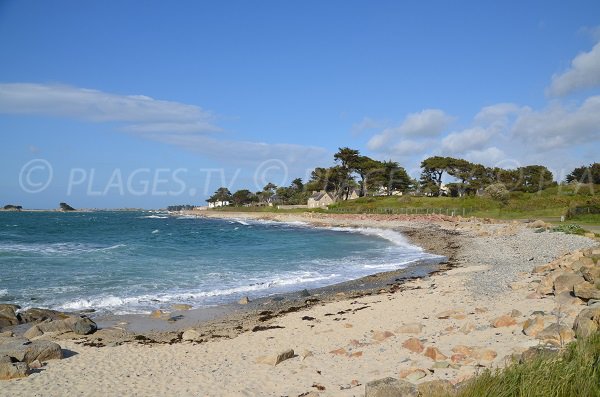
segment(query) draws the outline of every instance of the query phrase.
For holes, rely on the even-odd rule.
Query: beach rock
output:
[[[458,345],[451,349],[451,351],[454,353],[461,354],[467,356],[467,357],[471,355],[473,351],[473,348],[468,346],[462,345]]]
[[[596,288],[596,286],[588,282],[584,282],[574,286],[574,295],[584,300],[595,299],[600,299],[600,289]]]
[[[596,305],[593,307],[589,307],[582,310],[575,319],[573,329],[576,334],[578,338],[585,338],[589,337],[595,333],[600,329],[600,305]]]
[[[59,344],[50,341],[40,340],[32,341],[22,338],[15,338],[15,340],[0,345],[0,355],[7,355],[28,364],[38,359],[41,362],[53,359],[62,359],[64,355]]]
[[[455,319],[462,319],[466,318],[466,316],[463,311],[455,310],[448,310],[437,314],[436,317],[439,319],[446,319],[450,318]]]
[[[300,297],[309,297],[311,296],[310,292],[306,289],[303,290],[299,293]]]
[[[522,316],[522,312],[518,311],[520,310],[513,309],[510,314],[510,318],[511,317],[515,318],[520,317]]]
[[[65,319],[70,316],[66,314],[58,311],[47,309],[35,308],[31,308],[19,314],[22,323],[27,323],[40,322],[48,320],[61,320]]]
[[[389,331],[375,331],[374,333],[373,331],[372,339],[378,342],[382,342],[389,338],[396,335],[393,333]]]
[[[494,328],[506,327],[515,325],[516,324],[516,320],[512,317],[509,315],[503,315],[493,320],[491,324]]]
[[[188,304],[174,304],[171,306],[171,310],[174,311],[187,311],[193,308],[192,307],[192,306]]]
[[[182,340],[187,341],[199,342],[202,341],[202,336],[197,330],[193,329],[189,329],[185,331],[184,331],[182,335]]]
[[[403,342],[402,346],[412,352],[417,353],[422,353],[424,349],[424,347],[420,340],[416,338],[410,338]]]
[[[157,319],[168,318],[168,313],[162,311],[157,309],[157,310],[152,311],[150,315],[149,316],[150,318]]]
[[[0,362],[0,380],[7,380],[27,377],[30,373],[30,369],[27,363],[21,362]]]
[[[541,279],[541,280],[536,290],[536,292],[540,295],[546,295],[551,294],[553,293],[554,277],[552,274],[550,274]]]
[[[405,379],[411,382],[415,382],[423,378],[425,378],[428,374],[425,370],[417,368],[410,368],[408,369],[404,369],[399,372],[399,376],[401,379]]]
[[[417,334],[421,333],[424,327],[424,325],[419,323],[408,323],[410,324],[405,324],[396,329],[395,332],[398,333]]]
[[[270,365],[275,366],[284,361],[292,358],[295,356],[293,348],[280,352],[275,355],[269,356],[262,356],[257,358],[256,361],[257,363],[266,364]]]
[[[248,297],[244,297],[242,298],[237,302],[242,305],[246,305],[250,303],[250,301]]]
[[[448,380],[434,380],[421,383],[417,386],[421,396],[441,396],[452,395],[455,389],[453,384]]]
[[[71,328],[73,332],[79,335],[88,335],[94,333],[98,329],[97,325],[94,321],[89,318],[85,316],[73,316],[69,318],[64,320]]]
[[[544,329],[544,319],[540,316],[536,316],[535,318],[529,319],[524,322],[523,327],[523,333],[528,336],[536,337],[538,333]]]
[[[365,387],[365,397],[418,397],[419,392],[416,386],[406,381],[397,379],[390,377],[388,377],[367,383]]]
[[[564,306],[568,306],[581,304],[582,300],[581,300],[577,297],[570,291],[564,291],[556,295],[554,299],[557,305]],[[577,286],[573,287],[577,289]]]
[[[567,343],[573,340],[575,336],[574,332],[571,328],[561,325],[554,323],[547,327],[543,330],[537,334],[536,338],[540,340],[547,341],[552,341],[552,340],[563,343]]]
[[[535,346],[531,347],[522,353],[520,356],[519,362],[522,363],[528,362],[542,356],[554,356],[558,354],[560,350],[558,348],[543,346]]]
[[[595,282],[600,280],[600,266],[585,266],[580,269],[580,271],[584,279],[588,282],[594,284]]]
[[[465,363],[468,359],[467,355],[456,353],[450,357],[451,362],[456,363]]]
[[[19,324],[20,322],[16,312],[20,308],[18,305],[6,304],[0,304],[0,328]]]
[[[44,332],[40,330],[40,328],[36,325],[34,325],[26,331],[23,335],[25,338],[30,339],[30,340],[39,336],[41,336],[45,333]]]
[[[585,282],[583,277],[573,273],[566,273],[557,277],[554,281],[554,293],[557,294],[564,291],[572,291],[574,286],[581,283]]]
[[[434,347],[428,347],[425,351],[424,355],[434,360],[435,361],[442,361],[447,359],[447,358],[438,348]]]
[[[42,368],[43,365],[42,364],[39,360],[35,360],[29,364],[29,367],[32,369],[38,369]]]
[[[491,349],[481,348],[474,348],[471,353],[471,357],[479,361],[493,361],[497,356],[497,352]]]
[[[28,338],[33,338],[48,333],[60,333],[73,332],[79,335],[86,335],[94,333],[97,329],[96,323],[90,319],[84,316],[74,316],[61,320],[47,320],[31,327],[24,336]]]

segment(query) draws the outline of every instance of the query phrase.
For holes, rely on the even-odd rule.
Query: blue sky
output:
[[[349,146],[378,159],[395,159],[416,176],[420,160],[431,155],[451,155],[482,163],[509,167],[528,164],[545,164],[560,178],[575,166],[600,160],[600,3],[596,1],[460,2],[312,1],[292,2],[106,1],[0,1],[0,128],[1,134],[0,203],[18,203],[30,208],[54,208],[60,200],[78,207],[160,207],[174,203],[200,203],[220,185],[257,190],[266,179],[281,184],[306,175],[314,166],[332,164],[332,154],[341,146]]]

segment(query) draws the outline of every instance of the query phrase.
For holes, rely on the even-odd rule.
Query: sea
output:
[[[92,310],[108,314],[127,314],[144,313],[176,303],[183,303],[198,307],[212,306],[234,302],[245,296],[253,298],[325,286],[380,272],[404,268],[423,260],[433,261],[439,258],[410,243],[399,233],[391,230],[364,228],[321,228],[302,223],[287,223],[233,219],[214,219],[175,215],[159,211],[98,211],[91,212],[0,212],[0,303],[15,303],[23,308],[38,307],[67,311]]]

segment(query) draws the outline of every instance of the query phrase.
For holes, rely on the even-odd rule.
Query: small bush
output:
[[[581,235],[585,233],[585,230],[578,225],[574,224],[562,224],[564,225],[559,225],[552,228],[551,231],[556,232],[562,232],[566,234],[576,234]]]
[[[484,189],[486,195],[494,200],[502,203],[507,204],[510,198],[510,193],[504,184],[500,183],[496,183],[488,186]]]

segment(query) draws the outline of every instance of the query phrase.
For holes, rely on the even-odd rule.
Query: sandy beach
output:
[[[305,303],[290,310],[288,314],[274,315],[269,302],[264,301],[263,319],[259,322],[261,308],[255,306],[230,319],[226,318],[211,323],[209,332],[206,324],[174,323],[177,328],[154,338],[160,342],[174,335],[173,343],[155,343],[127,332],[125,326],[117,324],[87,337],[68,335],[42,335],[58,341],[67,354],[64,360],[50,360],[28,378],[0,382],[0,396],[173,396],[303,396],[308,394],[326,396],[364,396],[366,382],[386,377],[405,378],[416,384],[434,380],[446,380],[456,384],[487,368],[501,367],[515,355],[541,343],[534,335],[523,333],[523,323],[537,315],[546,327],[558,321],[570,328],[585,303],[577,299],[561,299],[536,293],[541,278],[532,269],[579,250],[598,246],[598,242],[589,238],[537,230],[520,223],[498,223],[488,220],[462,219],[439,216],[422,217],[306,214],[266,214],[206,212],[203,216],[269,219],[288,222],[300,221],[325,226],[392,228],[402,232],[415,244],[448,258],[441,270],[426,277],[395,283],[384,283],[375,290],[339,292],[327,295],[312,295],[302,299]],[[294,355],[274,366],[278,354],[291,349]],[[197,340],[180,341],[181,331],[187,331],[188,338]]]

